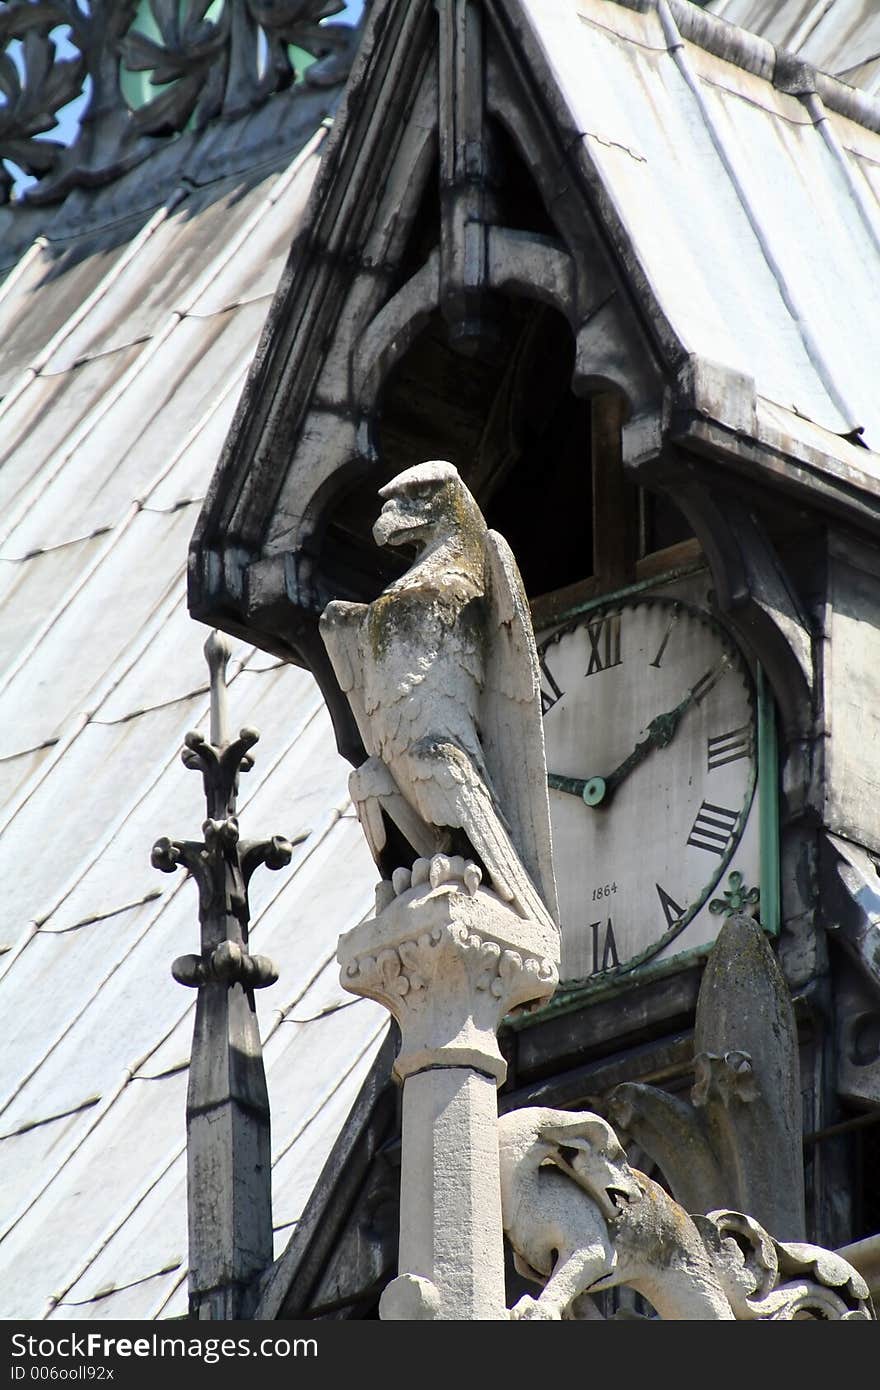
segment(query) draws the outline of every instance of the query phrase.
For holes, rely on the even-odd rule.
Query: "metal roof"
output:
[[[880,94],[880,9],[874,0],[774,0],[710,0],[705,9],[731,23],[765,37],[779,47],[795,52],[812,65],[874,95]]]
[[[0,939],[0,1004],[5,1022],[0,1087],[0,1317],[163,1318],[186,1311],[184,1100],[194,998],[170,979],[170,961],[198,940],[194,886],[150,869],[150,845],[159,834],[196,835],[204,813],[200,782],[177,759],[183,734],[208,718],[202,629],[187,617],[184,594],[186,547],[320,158],[324,136],[314,94],[275,98],[261,115],[182,139],[105,190],[71,194],[56,213],[0,210],[0,499],[0,867],[6,900]],[[756,73],[684,40],[696,87],[683,78],[657,10],[584,0],[555,38],[544,0],[533,0],[535,24],[658,293],[690,343],[761,378],[761,390],[834,430],[878,426],[876,390],[866,394],[880,321],[874,242],[880,174],[874,132],[836,110],[827,117],[832,143],[803,104]],[[280,983],[258,996],[273,1119],[274,1193],[278,1254],[285,1245],[385,1031],[384,1010],[341,993],[334,960],[336,938],[369,911],[374,871],[346,795],[347,766],[336,755],[327,715],[311,677],[238,642],[231,670],[231,720],[263,729],[254,769],[242,782],[239,813],[247,835],[309,832],[287,872],[256,875],[252,887],[255,946],[279,965]],[[877,21],[868,2],[797,3],[806,57],[820,40],[838,72],[866,66]],[[770,26],[778,5],[717,0],[717,12]],[[806,323],[829,359],[822,373],[803,333]],[[754,289],[747,301],[733,291],[732,265]],[[259,163],[242,152],[255,125]],[[851,41],[847,25],[861,10],[865,23]],[[743,152],[719,157],[718,138]]]
[[[184,733],[207,720],[206,631],[186,614],[184,578],[188,540],[314,175],[326,131],[312,122],[306,138],[289,128],[286,153],[273,164],[200,184],[198,150],[183,145],[169,195],[119,222],[119,186],[93,196],[87,226],[73,232],[71,199],[43,228],[0,285],[0,654],[0,867],[8,898],[0,940],[0,996],[7,1024],[0,1091],[0,1317],[152,1318],[186,1311],[185,1094],[195,995],[171,980],[170,961],[198,944],[197,898],[193,885],[150,868],[150,847],[159,834],[197,836],[205,813],[201,785],[177,757]],[[254,941],[279,967],[280,982],[257,998],[273,1116],[274,1210],[281,1253],[385,1032],[385,1012],[341,993],[334,956],[337,932],[355,924],[370,908],[374,870],[346,795],[348,766],[336,754],[328,717],[311,676],[238,643],[231,669],[231,719],[263,730],[253,771],[241,782],[240,815],[248,835],[310,832],[287,871],[254,876],[251,893]]]
[[[880,451],[880,407],[875,386],[880,339],[880,106],[846,87],[780,61],[771,43],[742,33],[679,0],[555,2],[520,0],[525,26],[545,68],[545,81],[556,87],[614,210],[612,214],[654,302],[686,351],[754,379],[758,395],[838,436],[860,431],[868,447]]]

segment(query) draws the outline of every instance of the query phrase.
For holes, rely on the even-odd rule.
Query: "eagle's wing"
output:
[[[480,711],[481,738],[487,770],[520,858],[557,925],[559,921],[553,863],[543,730],[541,720],[539,665],[526,596],[510,547],[499,534],[489,529],[486,536],[487,641]]]
[[[360,624],[366,611],[366,605],[341,601],[331,601],[319,619],[319,630],[340,687],[347,698],[365,748],[372,757],[376,752],[369,719],[366,712],[363,685],[363,667],[359,647]]]

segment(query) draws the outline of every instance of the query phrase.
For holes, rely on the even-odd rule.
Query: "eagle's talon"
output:
[[[393,871],[392,878],[393,889],[396,896],[400,896],[411,888],[411,871],[404,867],[398,867]]]
[[[416,859],[413,865],[412,870],[411,886],[416,887],[428,882],[430,874],[431,864],[430,859],[420,857]]]
[[[438,854],[433,857],[430,862],[429,878],[432,889],[435,889],[450,879],[451,860],[446,855]]]
[[[513,1308],[510,1315],[512,1320],[561,1320],[561,1314],[557,1306],[534,1298],[529,1295],[524,1295]]]

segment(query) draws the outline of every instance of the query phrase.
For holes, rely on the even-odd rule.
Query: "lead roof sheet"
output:
[[[160,876],[150,865],[150,846],[160,834],[198,837],[205,810],[201,782],[178,759],[184,732],[207,723],[206,630],[188,618],[185,603],[186,547],[318,163],[324,131],[312,126],[287,158],[118,219],[112,190],[97,196],[96,229],[35,244],[0,287],[0,655],[0,787],[0,868],[10,888],[0,941],[0,993],[8,1023],[0,1096],[0,1317],[83,1319],[168,1317],[186,1311],[185,1096],[194,997],[169,975],[172,959],[198,945],[196,890],[182,875]],[[230,669],[230,721],[262,729],[254,770],[242,779],[238,810],[247,835],[308,833],[287,871],[255,875],[251,897],[255,938],[278,962],[282,979],[259,1000],[273,1118],[278,1253],[288,1239],[377,1048],[387,1017],[376,1006],[341,995],[334,958],[336,934],[356,924],[370,907],[373,869],[347,800],[347,766],[336,754],[328,718],[312,677],[236,641]]]

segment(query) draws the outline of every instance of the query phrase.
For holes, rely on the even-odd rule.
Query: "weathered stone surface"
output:
[[[734,915],[725,923],[706,965],[697,1007],[695,1030],[695,1079],[690,1105],[650,1086],[624,1084],[613,1091],[609,1108],[614,1122],[630,1133],[662,1169],[677,1198],[692,1211],[735,1205],[791,1238],[804,1234],[804,1210],[799,1071],[796,1024],[785,981],[762,928],[748,916]]]
[[[494,1034],[504,1015],[518,1007],[550,998],[557,982],[558,947],[553,933],[543,924],[528,923],[485,887],[468,893],[463,878],[451,875],[475,867],[436,856],[431,865],[436,882],[426,877],[414,887],[407,887],[376,916],[340,938],[341,982],[346,989],[377,1000],[388,1008],[401,1027],[402,1045],[394,1070],[401,1080],[429,1066],[472,1066],[502,1082],[506,1071]],[[450,863],[449,877],[440,881],[437,871]]]
[[[554,927],[525,921],[493,892],[480,886],[475,864],[438,855],[431,860],[417,860],[412,871],[396,869],[393,884],[379,884],[377,916],[341,937],[338,954],[344,988],[384,1003],[401,1027],[401,1048],[393,1069],[404,1083],[399,1260],[400,1277],[385,1290],[381,1312],[386,1319],[492,1320],[505,1318],[496,1088],[507,1072],[496,1041],[496,1028],[509,1010],[549,998],[557,982],[558,940]]]
[[[811,1245],[777,1242],[754,1218],[726,1209],[693,1218],[660,1186],[630,1165],[612,1127],[596,1114],[527,1107],[504,1115],[499,1122],[502,1219],[520,1274],[544,1286],[539,1297],[523,1296],[510,1313],[514,1319],[596,1318],[600,1315],[591,1295],[617,1286],[629,1286],[650,1302],[662,1320],[715,1320],[872,1319],[873,1313],[867,1285],[859,1273],[839,1255]]]
[[[461,847],[471,850],[488,872],[492,887],[523,918],[542,923],[550,934],[555,933],[556,903],[552,863],[537,654],[522,583],[507,542],[488,529],[476,503],[451,463],[433,460],[405,471],[379,491],[385,502],[373,530],[377,545],[416,545],[418,560],[370,605],[333,601],[321,618],[321,631],[342,690],[346,693],[369,757],[352,775],[350,787],[368,843],[387,879],[401,866],[390,843],[387,822],[393,823],[420,857]]]

